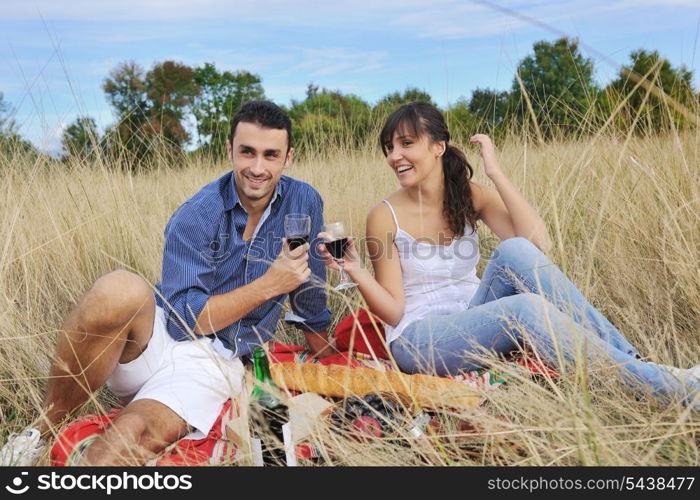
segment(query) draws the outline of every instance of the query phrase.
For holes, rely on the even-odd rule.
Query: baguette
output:
[[[300,363],[284,362],[270,364],[273,380],[281,388],[302,392],[312,392],[326,396],[338,397],[359,396],[369,393],[386,392],[399,394],[409,397],[422,407],[447,407],[454,408],[478,406],[482,400],[479,394],[471,388],[449,379],[426,375],[409,375],[394,371],[385,372],[363,367],[352,368],[339,365],[325,365],[310,363]]]

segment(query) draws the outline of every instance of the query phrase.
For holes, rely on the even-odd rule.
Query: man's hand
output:
[[[306,341],[314,358],[320,358],[338,353],[333,343],[329,342],[327,332],[313,333],[309,332],[305,332]]]
[[[273,295],[280,295],[292,291],[308,280],[311,274],[311,270],[308,265],[309,254],[308,256],[309,243],[291,250],[285,237],[284,238],[281,252],[264,275],[275,291],[278,291]]]

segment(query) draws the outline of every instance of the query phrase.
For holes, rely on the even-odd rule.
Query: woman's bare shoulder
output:
[[[395,227],[393,216],[389,207],[382,199],[369,210],[367,217],[367,232],[375,233],[379,231],[383,233],[389,232],[393,234]],[[394,206],[401,203],[401,190],[399,190],[386,197],[385,199]]]

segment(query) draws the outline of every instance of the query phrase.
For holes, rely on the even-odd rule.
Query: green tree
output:
[[[479,122],[478,118],[473,114],[469,108],[469,103],[466,99],[462,98],[455,103],[449,106],[445,112],[446,119],[451,136],[452,142],[465,142],[474,134],[478,132],[477,128]]]
[[[103,87],[108,101],[113,107],[118,119],[116,123],[106,131],[104,141],[105,151],[113,157],[121,157],[129,168],[140,168],[155,150],[179,154],[190,138],[183,123],[187,111],[191,108],[192,101],[200,90],[194,82],[194,70],[188,66],[171,61],[154,64],[151,70],[147,73],[138,65],[132,61],[119,63],[104,82]]]
[[[127,61],[117,65],[110,73],[109,77],[104,80],[103,87],[107,100],[121,119],[127,118],[134,121],[145,121],[148,111],[147,96],[144,69],[133,61]]]
[[[110,73],[103,83],[103,88],[108,102],[112,107],[117,117],[117,122],[105,131],[104,152],[113,158],[122,157],[126,160],[123,164],[131,168],[136,168],[147,157],[154,134],[149,122],[150,105],[148,101],[144,69],[133,61],[127,61],[118,64]]]
[[[511,97],[509,93],[505,91],[498,91],[494,89],[484,89],[478,88],[473,91],[469,102],[468,109],[475,117],[481,126],[485,126],[489,131],[504,126],[509,116]]]
[[[7,136],[16,134],[17,130],[16,122],[11,116],[11,105],[4,100],[4,94],[0,91],[0,136]]]
[[[416,101],[422,101],[434,104],[431,96],[426,92],[414,87],[409,87],[402,92],[395,92],[387,95],[378,101],[375,105],[373,109],[375,116],[381,121],[392,112],[400,105]]]
[[[202,67],[196,68],[194,74],[194,83],[200,88],[200,93],[193,98],[192,111],[197,123],[198,140],[201,150],[221,154],[225,153],[225,143],[230,131],[230,120],[245,102],[264,99],[265,97],[260,77],[246,71],[228,72],[230,71],[219,72],[213,63],[207,63]]]
[[[656,51],[648,51],[640,49],[630,53],[631,64],[622,68],[618,77],[608,85],[603,93],[603,102],[607,112],[609,113],[620,107],[616,122],[624,129],[634,123],[637,130],[655,131],[667,128],[672,124],[680,126],[687,122],[685,110],[694,113],[697,100],[692,81],[693,73],[682,65],[676,69]]]
[[[594,65],[591,59],[583,57],[578,48],[578,41],[564,37],[553,42],[541,41],[533,45],[534,54],[526,57],[519,63],[512,87],[512,94],[516,114],[521,120],[530,122],[533,112],[537,125],[546,138],[558,132],[572,132],[578,130],[596,97],[597,91],[593,78]]]
[[[149,102],[148,113],[150,123],[155,133],[177,148],[182,148],[189,140],[189,135],[183,124],[185,113],[190,109],[195,98],[200,92],[199,86],[194,81],[195,72],[192,68],[186,65],[172,61],[166,61],[161,63],[155,63],[152,69],[147,73],[145,78],[146,94]]]
[[[319,86],[311,82],[307,84],[306,96],[308,100],[309,99],[313,97],[314,97],[318,94],[319,90]]]
[[[13,110],[10,104],[4,100],[4,94],[0,91],[0,153],[13,155],[16,154],[29,154],[34,155],[38,154],[32,144],[24,139],[20,136],[16,122],[12,116]]]
[[[367,137],[371,121],[371,109],[368,103],[357,96],[352,94],[343,94],[339,91],[329,91],[325,89],[312,95],[303,101],[293,101],[289,113],[294,125],[294,140],[296,144],[308,147],[313,150],[325,148],[330,145],[335,146],[343,146],[358,147],[363,144]]]
[[[99,135],[94,118],[85,116],[76,118],[64,131],[61,140],[63,151],[65,155],[78,158],[84,158],[96,151],[99,140]]]

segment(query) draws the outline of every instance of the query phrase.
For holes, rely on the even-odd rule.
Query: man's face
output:
[[[232,163],[237,191],[243,205],[249,205],[261,200],[268,201],[271,197],[284,169],[290,164],[293,150],[287,151],[288,145],[287,131],[283,129],[264,128],[255,123],[239,122],[236,128],[232,144],[227,140],[227,150],[229,158]]]

